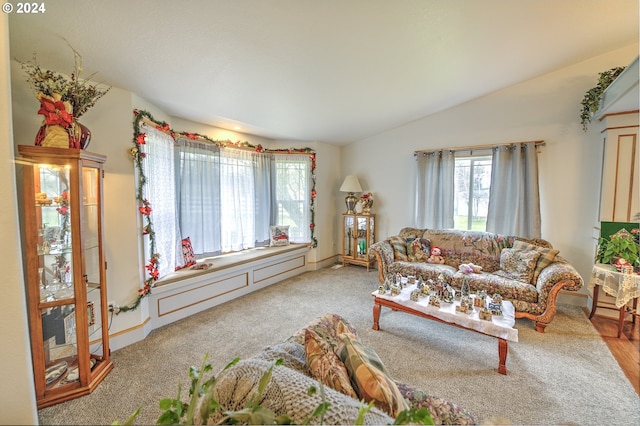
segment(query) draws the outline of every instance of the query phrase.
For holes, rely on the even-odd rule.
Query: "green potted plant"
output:
[[[622,229],[608,238],[601,237],[598,242],[597,261],[606,264],[614,264],[620,259],[624,259],[633,266],[638,266],[639,258],[639,250],[638,237],[640,233],[639,229],[633,229],[631,233],[625,229]]]

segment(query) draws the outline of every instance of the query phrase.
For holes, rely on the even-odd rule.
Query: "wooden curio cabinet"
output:
[[[354,264],[368,267],[366,271],[369,271],[371,264],[375,262],[375,257],[367,255],[369,248],[375,241],[375,214],[342,214],[342,261],[343,265],[350,264]]]
[[[106,281],[106,268],[103,243],[103,166],[106,156],[80,150],[29,146],[19,146],[19,162],[22,166],[24,197],[23,201],[24,259],[30,334],[37,405],[41,408],[72,399],[92,392],[113,367],[109,351]]]

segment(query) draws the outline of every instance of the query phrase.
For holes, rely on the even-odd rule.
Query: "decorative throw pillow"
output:
[[[519,250],[511,248],[506,248],[501,251],[500,264],[501,270],[495,272],[495,274],[527,283],[531,282],[535,269],[537,261],[540,256],[540,252],[533,250]]]
[[[399,412],[410,408],[382,362],[374,350],[365,346],[352,333],[344,333],[339,336],[340,340],[336,352],[348,372],[351,379],[351,383],[359,397],[367,402],[374,401],[375,406],[395,418]]]
[[[182,248],[183,260],[184,264],[175,268],[177,270],[185,268],[191,266],[196,265],[196,259],[190,238],[191,237],[183,238],[181,242]]]
[[[394,252],[394,261],[406,261],[408,260],[406,243],[406,239],[398,236],[393,236],[388,239],[391,244]]]
[[[348,396],[359,399],[351,384],[349,375],[343,363],[335,353],[329,342],[310,329],[305,330],[305,343],[306,361],[313,377],[325,385]]]
[[[559,253],[559,250],[554,249],[550,248],[542,247],[519,240],[515,240],[513,244],[513,248],[519,250],[534,250],[540,253],[540,256],[537,261],[532,279],[531,280],[531,284],[535,285],[538,277],[542,270],[551,264]]]
[[[429,239],[422,238],[418,238],[412,239],[407,238],[407,254],[409,262],[426,262],[430,255],[431,245]]]
[[[270,227],[270,246],[284,246],[289,245],[289,225],[275,225]]]

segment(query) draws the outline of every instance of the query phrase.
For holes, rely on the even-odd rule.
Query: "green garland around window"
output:
[[[142,288],[138,289],[138,295],[135,301],[129,305],[120,307],[116,313],[131,311],[138,307],[142,299],[150,293],[159,277],[158,269],[160,254],[156,252],[156,243],[153,223],[151,218],[152,206],[151,201],[144,197],[144,189],[147,182],[143,166],[143,160],[146,154],[139,148],[146,143],[146,134],[141,131],[141,125],[145,122],[154,125],[159,130],[170,134],[173,138],[182,137],[209,142],[220,147],[237,148],[247,148],[252,149],[256,152],[300,154],[306,154],[310,156],[312,173],[311,177],[312,185],[310,204],[310,210],[311,216],[310,227],[312,246],[317,247],[318,242],[315,236],[315,199],[317,194],[316,187],[316,154],[311,148],[266,149],[259,145],[253,145],[247,142],[218,141],[197,133],[176,132],[171,129],[168,123],[155,120],[150,113],[140,110],[134,110],[134,121],[133,146],[130,150],[138,175],[138,181],[136,193],[136,197],[138,204],[138,210],[143,219],[143,234],[149,236],[149,259],[145,267],[148,275],[143,284]]]

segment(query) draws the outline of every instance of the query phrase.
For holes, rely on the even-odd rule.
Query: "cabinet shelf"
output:
[[[91,393],[113,367],[109,350],[105,261],[102,233],[102,168],[106,157],[80,150],[29,146],[18,146],[24,183],[23,188],[24,257],[27,282],[27,299],[34,379],[37,407],[42,408]]]
[[[366,266],[368,272],[375,259],[368,255],[369,248],[375,241],[375,214],[366,215],[362,214],[343,214],[342,233],[342,265],[351,264]]]

